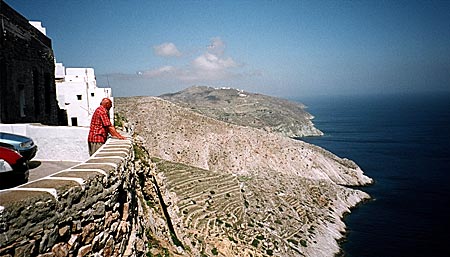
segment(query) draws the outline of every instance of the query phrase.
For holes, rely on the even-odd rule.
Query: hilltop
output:
[[[216,119],[237,125],[246,126],[263,129],[270,132],[276,132],[289,137],[319,136],[324,134],[314,126],[312,122],[313,116],[305,111],[306,106],[302,104],[283,99],[260,94],[246,92],[241,90],[230,88],[216,88],[204,86],[194,86],[179,92],[161,95],[160,97],[197,112]]]
[[[125,117],[139,136],[141,143],[152,160],[154,176],[174,231],[183,248],[178,247],[172,252],[186,256],[331,256],[340,251],[337,242],[345,231],[345,225],[341,219],[356,204],[370,197],[366,193],[348,187],[368,184],[372,182],[353,161],[341,158],[319,147],[258,128],[227,123],[195,112],[190,109],[156,97],[116,98],[116,110]]]

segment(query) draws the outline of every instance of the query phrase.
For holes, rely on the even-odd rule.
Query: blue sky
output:
[[[233,87],[253,92],[285,97],[343,94],[371,94],[445,92],[450,92],[450,1],[287,1],[197,1],[93,0],[63,1],[45,0],[4,0],[12,7],[28,19],[41,21],[52,41],[56,59],[67,67],[94,67],[99,87],[112,87],[114,96],[153,95],[177,91],[192,85],[201,85]]]

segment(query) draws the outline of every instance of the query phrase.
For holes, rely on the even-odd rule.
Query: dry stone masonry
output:
[[[142,232],[143,228],[139,228],[140,220],[138,216],[135,190],[137,182],[136,170],[134,166],[134,154],[130,140],[121,140],[109,139],[107,143],[93,156],[88,161],[50,176],[0,193],[0,256],[90,256],[96,254],[100,256],[126,256],[137,252],[135,235]]]

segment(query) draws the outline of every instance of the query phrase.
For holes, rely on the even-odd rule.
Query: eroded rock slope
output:
[[[185,247],[180,254],[188,256],[332,256],[340,250],[336,240],[342,237],[345,227],[341,220],[343,213],[348,212],[350,207],[369,197],[366,193],[342,185],[364,185],[372,182],[353,161],[340,158],[329,152],[310,144],[258,129],[234,125],[213,119],[155,97],[116,98],[116,110],[128,119],[142,139],[144,146],[156,164],[157,180],[177,236]]]

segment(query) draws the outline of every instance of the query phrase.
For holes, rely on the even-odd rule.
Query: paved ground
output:
[[[57,172],[74,166],[81,162],[67,161],[56,161],[32,160],[29,164],[29,176],[28,183],[36,180],[53,174]],[[18,181],[10,180],[0,180],[0,190],[12,188],[20,185]]]
[[[29,182],[42,178],[55,173],[62,170],[75,166],[75,165],[80,163],[81,162],[63,161],[43,161],[32,160],[29,164],[30,169],[29,172]]]

